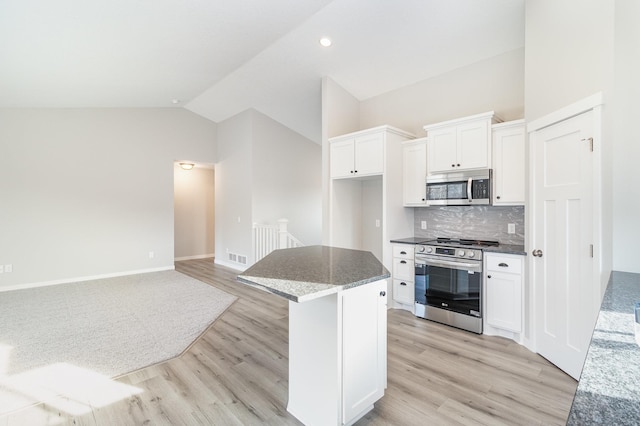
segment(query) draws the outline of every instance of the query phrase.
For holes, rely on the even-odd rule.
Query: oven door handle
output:
[[[452,267],[459,270],[470,270],[474,272],[481,272],[481,265],[477,265],[475,264],[458,262],[438,260],[428,259],[430,260],[421,259],[420,262],[426,265],[431,266],[435,266]],[[418,262],[418,259],[415,260]]]

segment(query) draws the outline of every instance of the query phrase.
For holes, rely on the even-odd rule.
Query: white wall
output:
[[[193,258],[214,257],[215,229],[214,192],[214,168],[198,167],[188,170],[183,170],[177,162],[174,167],[174,251],[176,260],[183,260]]]
[[[322,239],[322,216],[321,170],[322,166],[321,146],[258,112],[253,111],[253,190],[253,202],[252,209],[254,222],[266,224],[276,224],[277,219],[284,218],[289,220],[288,228],[290,233],[306,245],[320,244]]]
[[[215,187],[215,208],[216,262],[238,269],[243,269],[253,263],[254,255],[252,248],[252,226],[253,222],[276,224],[276,219],[285,218],[290,220],[289,230],[306,245],[319,244],[321,237],[321,147],[255,110],[247,110],[219,124]],[[249,265],[234,264],[227,260],[227,252],[247,256]]]
[[[213,163],[216,124],[182,109],[4,109],[0,113],[0,264],[13,264],[13,272],[0,274],[0,288],[5,288],[143,270],[172,268],[174,255],[173,234],[173,160],[185,158]],[[149,251],[154,251],[154,258],[149,258]]]
[[[431,78],[378,96],[361,102],[360,107],[360,125],[362,129],[388,124],[410,132],[419,137],[425,135],[424,125],[494,110],[504,121],[523,118],[524,114],[524,49],[517,49],[452,71],[437,77]]]
[[[359,112],[360,104],[357,99],[328,77],[324,77],[322,81],[322,195],[323,202],[322,207],[322,239],[324,244],[328,244],[330,240],[330,229],[329,218],[330,214],[329,185],[329,146],[328,139],[332,137],[360,130],[359,121]]]
[[[242,266],[228,263],[227,253],[233,253],[249,257],[252,255],[252,189],[253,172],[252,161],[253,157],[252,148],[252,112],[248,110],[218,124],[217,151],[217,162],[215,166],[215,243],[216,263],[238,268]]]
[[[528,122],[600,91],[610,91],[613,75],[614,0],[527,0],[525,6],[525,114]]]
[[[614,257],[613,264],[614,270],[640,273],[640,263],[637,258],[637,245],[640,240],[640,224],[638,220],[640,212],[640,192],[635,185],[640,181],[638,174],[638,162],[640,158],[640,147],[637,123],[640,116],[640,26],[637,21],[640,16],[640,3],[636,0],[617,0],[615,18],[615,97],[616,103],[614,111],[613,198],[614,213],[613,222]]]

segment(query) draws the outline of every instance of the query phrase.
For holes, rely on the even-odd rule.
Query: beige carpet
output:
[[[0,292],[0,415],[33,403],[56,393],[51,387],[59,387],[61,382],[83,376],[89,382],[97,378],[111,378],[176,357],[206,330],[213,321],[235,301],[235,297],[202,282],[175,271],[166,271],[7,292]]]

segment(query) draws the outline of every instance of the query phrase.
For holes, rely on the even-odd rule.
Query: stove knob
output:
[[[464,257],[465,253],[463,250],[459,250],[461,251],[458,251],[458,256],[460,257]]]
[[[469,259],[470,258],[473,258],[475,255],[476,254],[472,251],[471,250],[468,254]]]
[[[429,247],[426,249],[427,253],[432,253],[433,249],[432,247]]]
[[[425,251],[425,247],[424,246],[420,246],[419,248],[419,252],[423,252]]]

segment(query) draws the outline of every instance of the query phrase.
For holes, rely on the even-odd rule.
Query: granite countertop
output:
[[[640,347],[636,344],[634,334],[634,303],[640,301],[640,274],[613,271],[608,284],[569,416],[567,425],[640,425]]]
[[[376,258],[371,252],[323,246],[309,246],[305,247],[275,250],[241,274],[237,276],[238,281],[251,285],[257,286],[296,302],[302,302],[314,299],[351,288],[390,277],[390,273]]]
[[[482,247],[483,252],[489,252],[520,255],[526,255],[527,253],[524,249],[524,245],[502,244],[496,247]],[[429,239],[424,237],[409,237],[407,238],[393,239],[389,241],[392,243],[396,243],[416,245],[421,243]]]

